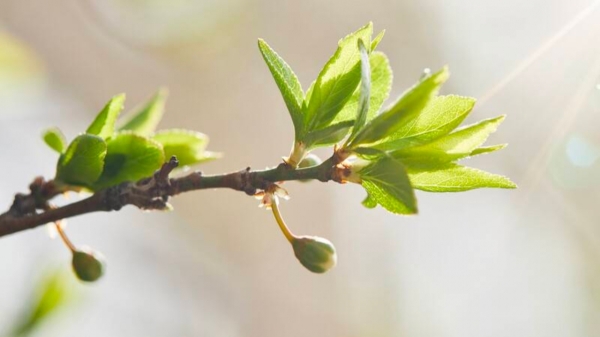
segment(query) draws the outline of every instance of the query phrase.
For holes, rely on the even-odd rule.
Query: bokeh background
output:
[[[106,276],[96,285],[69,284],[74,299],[34,331],[32,336],[409,336],[413,337],[516,336],[600,336],[600,6],[598,1],[496,0],[355,1],[195,0],[0,0],[0,205],[8,207],[15,192],[24,191],[35,175],[53,176],[56,156],[40,139],[42,129],[56,124],[72,139],[114,93],[127,92],[127,109],[151,96],[159,86],[167,86],[171,93],[162,127],[183,127],[203,131],[211,137],[210,150],[225,152],[225,158],[201,167],[207,174],[276,165],[291,147],[292,127],[281,97],[258,51],[255,40],[261,36],[290,63],[306,88],[335,49],[337,40],[369,21],[388,32],[378,49],[388,53],[394,72],[394,97],[418,79],[423,68],[435,69],[449,63],[453,75],[442,91],[478,97],[479,102],[468,122],[507,113],[507,120],[489,143],[510,142],[510,147],[496,154],[471,160],[470,165],[509,176],[521,186],[518,190],[480,190],[457,194],[418,194],[421,214],[416,217],[395,217],[382,209],[366,210],[360,204],[365,192],[358,186],[286,183],[292,197],[281,209],[294,232],[327,237],[336,244],[340,264],[326,275],[317,276],[301,268],[269,213],[256,207],[258,201],[233,191],[203,191],[177,197],[171,213],[145,213],[129,207],[118,213],[89,215],[69,220],[70,239],[102,251],[109,262]],[[9,332],[28,306],[34,288],[47,270],[69,270],[69,253],[41,227],[0,240],[0,335]]]

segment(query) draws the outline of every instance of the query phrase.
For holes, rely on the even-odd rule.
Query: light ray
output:
[[[592,13],[597,9],[600,4],[600,0],[598,0],[588,6],[578,14],[557,32],[541,45],[531,54],[519,63],[516,67],[478,99],[478,107],[482,106],[522,73],[533,63],[539,58],[547,52],[560,40]]]

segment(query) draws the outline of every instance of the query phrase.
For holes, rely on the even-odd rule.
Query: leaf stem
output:
[[[56,229],[65,245],[67,246],[72,253],[75,253],[76,249],[74,245],[67,236],[63,228],[62,227],[62,220],[59,220],[55,222]]]
[[[274,216],[279,227],[286,238],[291,244],[295,238],[295,235],[290,231],[282,217],[279,208],[279,201],[277,196],[273,196],[273,201],[271,204],[271,208]]]

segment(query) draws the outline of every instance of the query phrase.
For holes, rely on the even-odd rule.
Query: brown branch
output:
[[[30,194],[17,194],[12,205],[8,211],[0,215],[0,237],[36,227],[48,223],[93,212],[104,211],[117,211],[127,205],[132,205],[141,209],[152,210],[164,210],[170,208],[168,201],[171,196],[190,191],[214,188],[228,188],[244,192],[250,196],[261,190],[265,190],[272,185],[280,181],[314,179],[324,182],[333,180],[341,183],[340,172],[333,157],[317,166],[305,169],[293,169],[283,163],[273,169],[260,171],[252,171],[248,168],[240,171],[227,174],[208,176],[203,176],[201,172],[197,171],[183,177],[175,178],[169,178],[169,174],[178,166],[178,161],[174,156],[170,161],[164,164],[153,176],[142,179],[137,182],[127,182],[98,191],[89,197],[59,208],[47,209],[48,201],[57,195],[64,192],[52,181],[47,182],[40,178],[36,178],[30,186]]]

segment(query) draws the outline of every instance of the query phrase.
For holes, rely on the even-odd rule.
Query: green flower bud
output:
[[[313,154],[309,154],[299,163],[298,167],[301,168],[306,168],[316,166],[322,163],[322,160],[317,156]],[[309,179],[299,179],[298,181],[303,182],[307,182],[311,180]]]
[[[86,248],[81,248],[73,252],[72,266],[75,273],[80,280],[87,282],[93,282],[99,279],[104,274],[105,264],[103,256],[99,253],[85,247]]]
[[[292,242],[295,255],[302,265],[312,272],[317,273],[323,273],[334,267],[336,265],[337,259],[335,248],[331,242],[324,238],[311,236],[303,236],[301,237],[295,237]]]

